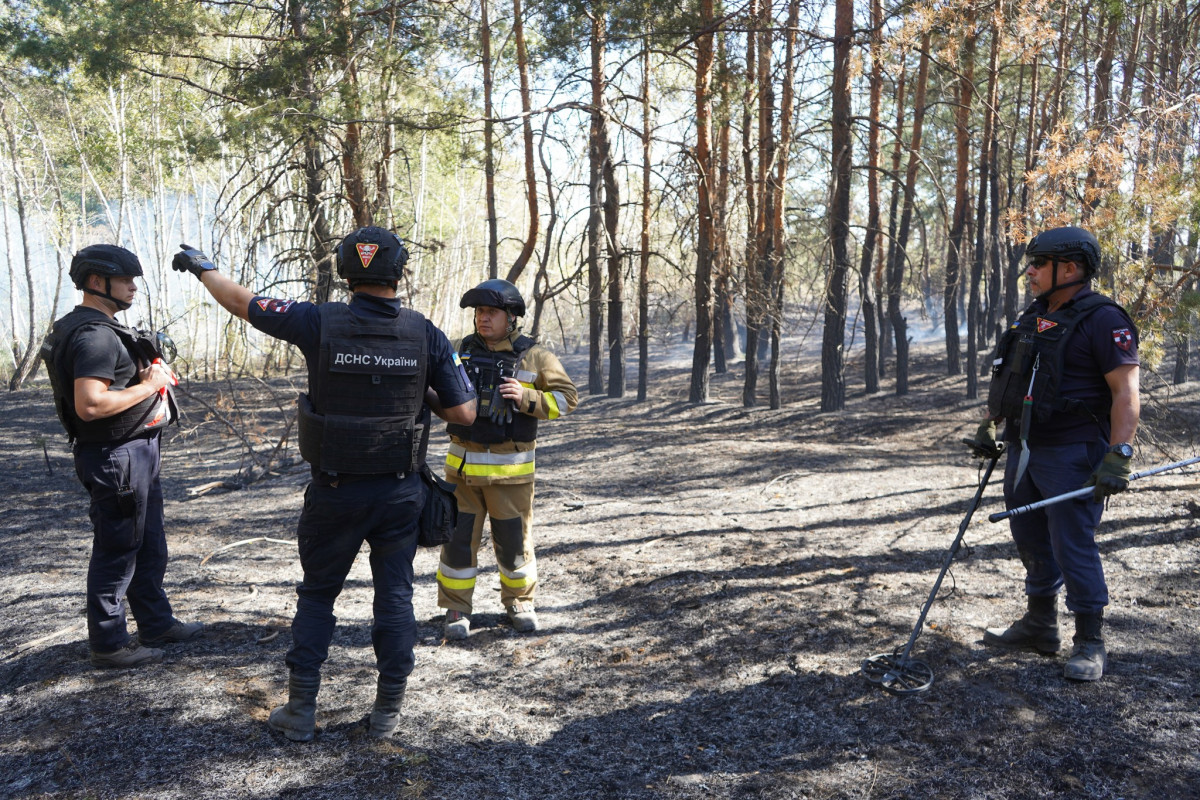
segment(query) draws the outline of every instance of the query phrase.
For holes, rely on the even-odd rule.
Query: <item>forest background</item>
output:
[[[145,263],[147,288],[126,320],[170,333],[181,349],[180,372],[197,379],[281,373],[297,366],[294,352],[233,322],[166,266],[179,241],[202,247],[234,278],[266,294],[322,301],[336,295],[330,255],[343,234],[371,223],[399,232],[413,252],[404,289],[408,302],[454,334],[468,324],[456,301],[467,287],[493,275],[516,281],[531,302],[526,329],[566,348],[588,347],[587,392],[623,396],[636,359],[639,399],[647,392],[647,353],[681,337],[694,343],[688,399],[705,401],[710,377],[745,355],[742,402],[780,407],[781,339],[821,331],[822,411],[845,405],[847,352],[863,358],[863,390],[907,392],[909,343],[916,328],[942,332],[947,374],[963,374],[972,398],[995,339],[1023,303],[1019,277],[1023,245],[1034,232],[1056,224],[1083,224],[1105,247],[1100,287],[1128,307],[1141,328],[1143,360],[1170,382],[1186,381],[1197,313],[1200,9],[1186,2],[851,2],[507,2],[292,0],[262,3],[5,1],[0,8],[0,197],[5,260],[3,322],[8,340],[0,370],[13,390],[30,381],[48,324],[76,301],[65,271],[74,249],[101,240],[131,247]]]
[[[1019,278],[1025,241],[1045,226],[1086,224],[1104,246],[1099,288],[1128,307],[1140,327],[1144,398],[1138,468],[1196,453],[1200,114],[1200,5],[1186,2],[710,2],[429,2],[97,0],[0,0],[0,235],[3,239],[0,429],[0,578],[6,603],[0,639],[0,797],[536,797],[1111,798],[1191,796],[1200,782],[1196,472],[1162,475],[1111,503],[1101,546],[1112,592],[1108,675],[1095,685],[1065,686],[1060,664],[980,647],[979,631],[1018,614],[1021,569],[1004,526],[975,526],[924,627],[919,653],[938,673],[934,690],[900,702],[860,679],[860,659],[905,641],[980,475],[957,440],[973,428],[991,347],[1025,300]],[[436,553],[417,555],[418,665],[397,744],[365,744],[361,724],[375,678],[365,556],[340,600],[338,637],[321,697],[318,742],[304,749],[273,738],[262,721],[282,696],[298,569],[291,533],[308,475],[289,442],[302,359],[216,308],[195,281],[168,268],[180,241],[203,248],[228,275],[267,295],[322,301],[343,295],[330,256],[343,235],[365,223],[395,229],[414,252],[402,288],[406,301],[455,336],[471,324],[457,302],[466,288],[492,275],[513,279],[530,300],[526,328],[559,353],[589,400],[539,438],[539,607],[545,635],[523,638],[506,626],[494,588],[462,647],[445,646],[433,582]],[[87,668],[80,595],[90,542],[85,506],[36,356],[46,330],[79,297],[65,275],[73,251],[101,240],[137,251],[148,274],[127,322],[169,333],[178,345],[184,425],[172,429],[164,471],[172,549],[171,596],[208,634],[132,680]]]

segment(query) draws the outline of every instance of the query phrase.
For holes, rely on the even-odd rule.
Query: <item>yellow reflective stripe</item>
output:
[[[477,464],[468,462],[461,470],[462,474],[473,476],[492,476],[499,477],[529,475],[535,472],[534,462],[530,462],[520,464]]]
[[[520,452],[504,453],[468,451],[458,445],[452,444],[447,455],[446,463],[448,468],[461,474],[473,476],[510,477],[534,474],[535,451],[531,450]]]
[[[520,570],[508,571],[504,567],[499,566],[500,579],[503,584],[512,588],[522,588],[536,582],[537,577],[536,572],[536,561],[529,561]]]
[[[529,585],[532,581],[530,577],[510,578],[501,573],[500,578],[502,584],[511,588],[523,588]]]
[[[457,590],[464,590],[473,588],[477,579],[473,576],[469,578],[460,579],[450,578],[444,574],[440,565],[436,575],[436,581],[448,589]]]
[[[561,412],[560,409],[566,406],[565,399],[558,392],[543,392],[543,396],[547,409],[548,419],[552,420],[560,416]]]

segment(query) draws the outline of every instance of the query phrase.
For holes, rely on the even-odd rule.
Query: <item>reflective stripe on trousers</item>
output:
[[[533,475],[535,470],[535,451],[531,450],[525,452],[503,453],[469,451],[459,445],[451,444],[445,463],[448,472],[473,477],[511,477]]]

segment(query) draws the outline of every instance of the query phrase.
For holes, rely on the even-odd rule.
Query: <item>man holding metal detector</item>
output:
[[[1075,615],[1074,647],[1064,669],[1065,678],[1091,682],[1102,678],[1107,659],[1101,631],[1103,611],[1109,599],[1095,534],[1107,497],[1128,489],[1133,439],[1140,415],[1138,333],[1128,314],[1112,300],[1091,290],[1089,283],[1100,267],[1100,247],[1094,235],[1079,227],[1058,227],[1036,235],[1026,248],[1026,278],[1034,300],[1002,338],[998,347],[988,399],[987,416],[972,439],[964,440],[977,456],[992,458],[997,455],[996,422],[1006,420],[1003,439],[1009,444],[1003,494],[1010,509],[1092,485],[1091,495],[1044,506],[1031,513],[1009,517],[1011,533],[1026,571],[1027,613],[1005,630],[988,629],[983,637],[986,644],[1056,654],[1060,646],[1056,601],[1059,587],[1066,586],[1066,605]]]

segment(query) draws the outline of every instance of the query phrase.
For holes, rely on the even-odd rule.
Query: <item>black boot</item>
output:
[[[1064,678],[1081,681],[1096,681],[1102,677],[1106,664],[1106,649],[1101,635],[1102,625],[1102,613],[1090,614],[1076,613],[1075,618],[1075,634],[1073,638],[1074,645],[1069,659],[1064,668]]]
[[[315,722],[316,700],[320,684],[320,675],[307,676],[291,673],[289,679],[289,699],[287,703],[274,709],[269,715],[268,724],[271,729],[284,735],[289,740],[303,742],[311,741],[315,734]]]
[[[983,638],[985,644],[1017,649],[1029,648],[1041,653],[1050,655],[1058,653],[1061,643],[1057,622],[1056,595],[1050,596],[1031,596],[1027,598],[1028,609],[1025,615],[1005,630],[989,629],[985,631]]]
[[[406,689],[406,678],[397,681],[380,676],[377,683],[377,692],[373,709],[370,716],[368,734],[375,738],[390,738],[397,727],[399,712]]]

